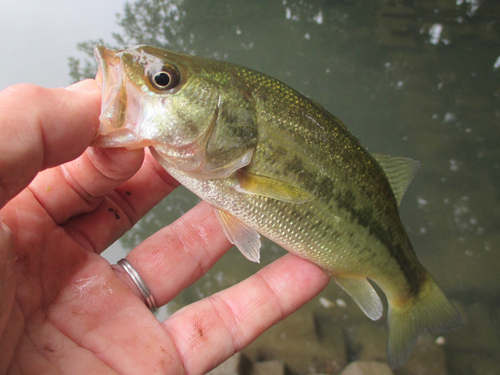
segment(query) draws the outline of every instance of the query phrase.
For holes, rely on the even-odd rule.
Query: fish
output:
[[[417,258],[399,215],[399,204],[420,163],[410,159],[370,153],[342,122],[320,105],[280,81],[260,72],[234,64],[175,52],[145,45],[134,46],[117,51],[97,45],[94,52],[99,65],[96,79],[102,87],[102,103],[99,133],[92,145],[98,147],[149,148],[157,161],[181,184],[212,205],[227,238],[250,260],[259,262],[262,234],[290,252],[319,266],[350,296],[370,319],[377,320],[383,315],[383,305],[372,283],[380,287],[388,300],[388,363],[395,369],[407,359],[419,336],[425,332],[441,332],[461,325],[461,316]]]

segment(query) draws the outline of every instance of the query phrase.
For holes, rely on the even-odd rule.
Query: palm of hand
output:
[[[186,307],[161,323],[150,313],[121,269],[112,267],[99,254],[127,230],[176,186],[176,182],[147,154],[145,160],[142,151],[88,149],[77,160],[57,166],[83,153],[95,133],[99,94],[46,90],[59,99],[60,108],[52,104],[49,115],[40,109],[32,126],[44,128],[25,152],[18,143],[15,149],[20,149],[13,161],[1,162],[7,167],[0,169],[0,219],[11,231],[2,225],[0,232],[0,373],[83,373],[136,373],[201,374],[209,370],[248,344],[266,329],[295,310],[320,291],[328,281],[328,276],[311,264],[289,254],[238,285]],[[134,249],[127,257],[145,280],[160,307],[206,272],[230,247],[213,214],[211,207],[203,202],[172,225],[163,229]],[[31,88],[23,88],[23,101],[39,100],[40,95]],[[79,113],[68,116],[76,103],[85,103]],[[87,90],[96,85],[87,81],[76,88]],[[4,111],[16,109],[13,98]],[[59,126],[58,133],[50,132],[52,122]],[[0,149],[9,148],[8,143],[0,141]],[[36,177],[26,189],[22,190],[35,175]]]

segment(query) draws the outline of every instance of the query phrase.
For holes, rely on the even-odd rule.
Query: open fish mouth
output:
[[[135,129],[139,121],[141,109],[140,106],[140,98],[134,94],[134,90],[128,90],[124,78],[124,66],[120,52],[116,52],[98,44],[94,49],[94,54],[98,64],[98,71],[95,78],[102,91],[101,113],[99,118],[100,125],[97,137],[93,140],[93,146],[104,147],[126,147],[130,149],[141,148],[150,145],[151,142],[140,139],[135,133]]]

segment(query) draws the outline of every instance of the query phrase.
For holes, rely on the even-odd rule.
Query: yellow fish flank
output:
[[[418,166],[416,162],[409,159],[370,154],[339,120],[321,106],[282,83],[264,74],[236,65],[177,53],[148,46],[136,46],[117,52],[96,45],[95,54],[100,66],[97,78],[103,90],[100,136],[94,141],[94,146],[137,148],[149,146],[154,156],[173,177],[213,206],[227,236],[248,259],[259,261],[260,233],[291,252],[320,266],[352,297],[367,316],[374,320],[380,318],[383,308],[379,297],[367,278],[376,283],[386,294],[389,306],[388,358],[391,366],[396,367],[406,360],[419,335],[424,332],[437,332],[459,326],[461,317],[418,260],[399,217],[398,205]]]

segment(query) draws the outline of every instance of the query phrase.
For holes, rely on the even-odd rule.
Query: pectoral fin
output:
[[[234,187],[237,192],[255,195],[259,195],[287,202],[299,204],[314,200],[314,196],[301,188],[280,180],[247,172],[240,172],[238,175],[239,184]]]
[[[382,315],[383,311],[383,305],[378,295],[371,284],[370,284],[366,278],[357,278],[347,277],[333,276],[334,281],[345,291],[351,296],[361,309],[370,319],[375,320],[379,319]]]
[[[225,234],[229,241],[235,245],[248,260],[255,262],[260,263],[260,252],[261,242],[259,233],[232,215],[224,211],[218,209],[214,207],[214,209]]]

